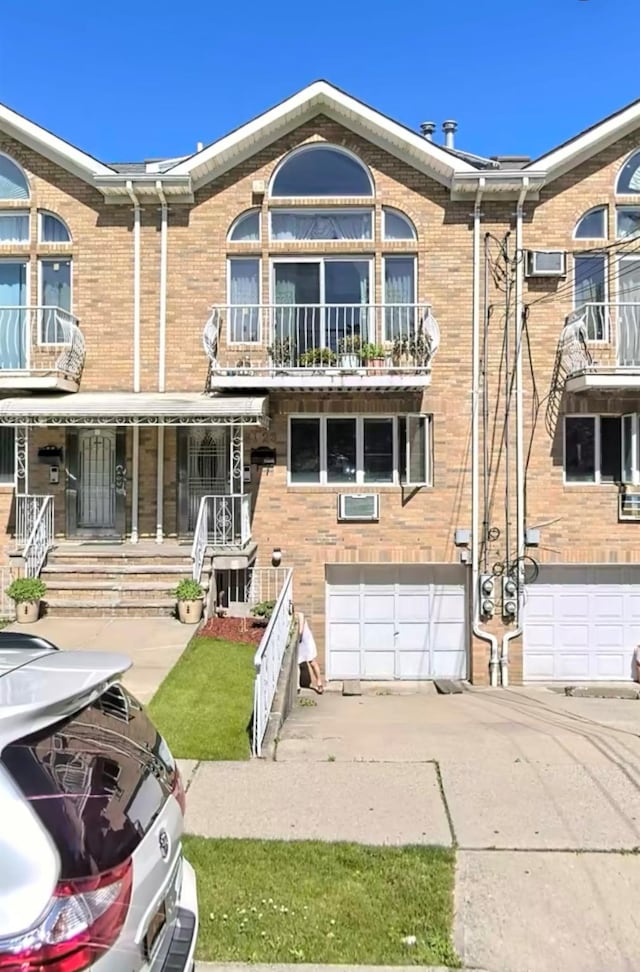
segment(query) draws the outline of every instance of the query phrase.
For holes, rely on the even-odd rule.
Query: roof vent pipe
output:
[[[421,132],[425,139],[429,141],[433,141],[433,135],[436,130],[436,123],[431,121],[427,121],[420,124],[420,128]]]
[[[198,153],[203,151],[203,143],[202,141],[198,141],[197,143],[196,150]]]
[[[458,125],[455,120],[445,120],[442,124],[442,130],[445,136],[445,147],[449,149],[454,149],[454,135],[457,130]]]

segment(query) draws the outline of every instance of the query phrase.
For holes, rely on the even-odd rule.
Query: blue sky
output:
[[[526,154],[536,156],[640,96],[636,53],[640,36],[635,0],[324,0],[314,4],[300,0],[218,0],[107,2],[89,4],[86,0],[2,0],[3,28],[0,37],[0,101],[105,161],[126,161],[194,152],[197,141],[211,141],[321,76],[414,129],[421,121],[454,118],[459,122],[457,146],[483,154]]]

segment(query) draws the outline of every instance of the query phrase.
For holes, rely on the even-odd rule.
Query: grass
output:
[[[252,714],[255,646],[196,636],[191,641],[152,699],[149,708],[152,719],[166,739],[175,757],[202,760],[238,760],[250,758],[248,726]]]
[[[208,961],[280,963],[426,964],[460,966],[451,941],[453,906],[454,852],[448,849],[433,847],[372,847],[342,843],[210,839],[188,836],[184,841],[186,855],[197,871],[201,923],[197,957]]]

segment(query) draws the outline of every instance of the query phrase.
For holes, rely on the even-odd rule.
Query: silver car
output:
[[[179,772],[166,744],[134,697],[118,681],[131,662],[124,655],[84,651],[64,652],[38,639],[6,639],[0,634],[0,970],[15,972],[79,972],[88,968],[102,972],[182,972],[193,969],[198,919],[195,874],[182,853],[184,794]]]

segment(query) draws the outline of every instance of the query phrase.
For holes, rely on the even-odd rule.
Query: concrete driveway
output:
[[[282,730],[275,763],[201,765],[196,771],[189,793],[187,827],[193,831],[220,835],[292,838],[355,839],[367,843],[442,843],[457,846],[455,939],[465,965],[497,972],[604,972],[630,972],[639,966],[640,940],[640,701],[565,698],[546,689],[473,690],[457,696],[437,696],[431,686],[369,686],[365,696],[348,698],[331,689],[321,697],[306,695]],[[214,793],[225,793],[214,810]]]
[[[123,652],[132,659],[133,667],[124,675],[123,682],[140,701],[147,704],[166,675],[177,661],[193,634],[195,629],[169,617],[144,617],[64,618],[44,618],[32,625],[11,624],[5,630],[36,634],[51,641],[63,649],[72,650],[81,649]]]

